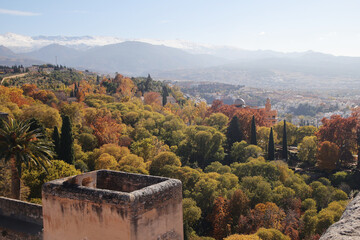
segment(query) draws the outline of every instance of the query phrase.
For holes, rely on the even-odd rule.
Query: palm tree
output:
[[[6,163],[10,161],[11,173],[11,187],[12,197],[16,199],[20,199],[20,181],[22,166],[23,163],[27,168],[32,164],[39,166],[46,170],[46,164],[50,163],[50,159],[53,157],[52,144],[45,140],[44,136],[39,129],[30,130],[31,122],[27,121],[23,122],[9,118],[9,121],[3,121],[2,128],[0,128],[0,160],[2,160]]]

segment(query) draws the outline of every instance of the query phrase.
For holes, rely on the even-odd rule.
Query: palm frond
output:
[[[30,121],[20,122],[10,118],[8,121],[4,121],[4,123],[0,131],[0,160],[8,161],[12,158],[15,158],[18,168],[19,175],[21,172],[21,166],[23,162],[27,168],[34,164],[40,166],[46,171],[47,171],[46,165],[51,164],[51,159],[53,158],[54,154],[52,150],[53,146],[51,142],[43,141],[44,136],[40,129],[30,130],[31,125]]]

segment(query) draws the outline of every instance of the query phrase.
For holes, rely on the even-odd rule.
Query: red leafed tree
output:
[[[293,210],[289,210],[291,211],[288,211],[285,217],[282,222],[283,233],[290,237],[293,240],[299,240],[299,231],[298,233],[299,226],[299,222],[300,214]]]
[[[235,191],[230,201],[230,210],[232,217],[234,223],[237,224],[239,219],[240,215],[245,215],[247,212],[249,208],[249,202],[250,202],[246,194],[240,189],[239,189]]]
[[[25,97],[22,90],[18,88],[9,88],[4,86],[0,86],[0,98],[6,100],[4,101],[9,101],[14,103],[21,107],[22,105],[29,104],[29,105],[34,102],[34,100],[30,98],[25,98]]]
[[[120,137],[122,134],[123,130],[124,130],[122,125],[117,123],[114,119],[107,115],[108,116],[98,117],[90,126],[94,131],[94,135],[96,136],[98,140],[100,145],[111,143],[114,143],[118,144]]]
[[[317,164],[318,168],[322,169],[323,170],[331,171],[335,169],[339,160],[339,147],[334,143],[327,141],[321,143],[318,152],[318,157]]]
[[[38,90],[36,85],[34,84],[25,84],[23,85],[22,85],[21,89],[23,90],[23,94],[27,96],[29,96],[34,95],[32,94]]]
[[[278,230],[282,230],[282,222],[285,218],[285,214],[283,210],[276,205],[277,204],[270,202],[264,203],[266,204],[261,203],[257,204],[250,212],[247,216],[241,216],[239,219],[238,229],[243,233],[255,233],[258,229],[262,227],[267,228],[274,228]]]
[[[214,100],[211,107],[208,110],[206,115],[209,116],[213,113],[217,113],[219,112],[229,117],[229,119],[233,119],[231,118],[236,115],[238,117],[242,131],[244,134],[246,140],[248,141],[250,140],[251,122],[253,115],[255,118],[255,122],[257,126],[264,126],[265,124],[265,115],[263,110],[259,109],[254,109],[249,107],[241,108],[237,107],[234,105],[229,105],[225,104],[220,100]]]
[[[230,205],[228,201],[222,197],[217,197],[219,198],[215,199],[213,207],[211,212],[208,216],[207,218],[210,223],[211,221],[212,229],[212,235],[215,239],[219,240],[223,239],[228,235],[230,234],[231,230],[231,220],[230,209]]]
[[[347,118],[343,118],[339,115],[334,115],[329,118],[331,119],[323,118],[322,121],[322,126],[316,134],[318,138],[319,142],[328,141],[334,143],[339,147],[340,161],[341,164],[347,164],[352,163],[353,159],[353,153],[356,149],[357,143],[356,126],[357,128],[357,118],[353,116]]]
[[[113,81],[117,86],[116,92],[121,94],[124,97],[129,97],[133,96],[136,90],[136,87],[134,83],[131,79],[120,74],[117,74]]]
[[[115,118],[111,113],[111,112],[104,109],[88,109],[85,115],[84,120],[84,124],[90,127],[94,130],[94,134],[97,138],[100,145],[109,143],[113,143],[118,144],[124,131],[126,126],[119,120],[113,119]]]
[[[56,98],[55,94],[51,91],[43,90],[38,89],[36,85],[34,84],[25,84],[20,88],[23,90],[23,94],[27,96],[31,97],[36,100],[40,100],[42,102],[46,104],[51,104]]]
[[[76,97],[78,102],[83,102],[85,99],[85,95],[83,91],[82,90],[78,90],[75,94]]]
[[[155,105],[160,106],[161,104],[161,95],[157,92],[148,92],[144,94],[144,100],[145,104],[151,105]]]

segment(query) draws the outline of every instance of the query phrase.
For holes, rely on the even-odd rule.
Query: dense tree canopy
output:
[[[281,158],[281,144],[284,138],[284,123],[280,122],[271,128],[264,126],[265,115],[263,111],[249,107],[240,108],[215,100],[211,106],[186,98],[178,88],[148,77],[130,78],[118,74],[114,77],[84,74],[79,71],[63,69],[62,73],[56,69],[53,74],[29,74],[28,80],[18,79],[17,86],[5,87],[0,85],[0,110],[8,113],[10,117],[20,120],[35,119],[43,128],[41,141],[53,142],[61,160],[53,160],[47,172],[38,167],[24,168],[22,179],[22,195],[27,201],[40,202],[41,184],[46,181],[97,169],[109,169],[181,179],[183,186],[184,232],[187,239],[316,239],[334,222],[339,219],[348,199],[357,187],[356,174],[350,171],[352,156],[357,151],[356,116],[345,118],[335,116],[323,120],[323,125],[318,129],[311,126],[298,127],[286,122],[286,142],[289,147],[289,166]],[[9,197],[10,191],[8,183],[11,179],[11,165],[0,160],[0,193]],[[329,176],[329,180],[321,176]],[[302,173],[295,173],[294,169]]]

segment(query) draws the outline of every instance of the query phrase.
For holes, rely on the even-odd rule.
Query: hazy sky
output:
[[[289,52],[311,50],[341,55],[360,56],[360,0],[190,0],[137,0],[117,1],[103,0],[99,1],[85,0],[0,0],[0,34],[11,32],[19,34],[34,36],[41,35],[56,35],[79,36],[86,35],[115,36],[125,38],[146,38],[166,40],[180,39],[200,43],[219,45],[230,45],[245,49],[269,49]]]

